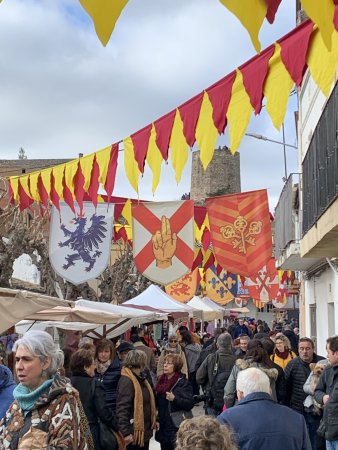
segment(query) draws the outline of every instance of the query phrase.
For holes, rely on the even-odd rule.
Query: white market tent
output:
[[[170,313],[176,318],[180,317],[185,318],[189,317],[192,318],[202,318],[202,311],[186,304],[180,303],[173,299],[157,286],[155,285],[150,285],[146,290],[134,298],[124,303],[125,306],[132,305],[143,307],[149,307],[160,310],[165,312]]]
[[[67,301],[57,298],[26,291],[16,290],[4,288],[0,288],[0,333],[4,332],[26,317],[39,311],[56,307],[61,307],[73,305],[73,301]]]
[[[112,304],[96,302],[81,299],[73,302],[71,307],[67,308],[56,308],[38,312],[24,317],[27,319],[16,324],[16,331],[20,334],[22,334],[30,329],[38,329],[43,330],[49,327],[54,327],[69,330],[77,330],[90,337],[97,338],[105,337],[110,338],[120,335],[133,326],[160,320],[167,320],[167,314],[151,311],[145,311]]]
[[[195,296],[186,304],[202,311],[202,317],[203,321],[222,320],[225,314],[225,310],[221,307],[206,297],[202,298]]]

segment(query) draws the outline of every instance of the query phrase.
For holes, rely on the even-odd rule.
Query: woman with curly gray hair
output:
[[[13,390],[14,401],[0,424],[0,448],[11,450],[24,449],[45,449],[66,448],[70,450],[87,450],[86,437],[80,424],[80,416],[78,392],[72,387],[67,378],[60,377],[57,371],[63,365],[63,353],[55,344],[51,336],[46,331],[28,331],[21,339],[15,342],[13,349],[15,353],[15,367],[19,385]]]
[[[234,443],[231,432],[227,426],[221,424],[215,419],[208,416],[201,416],[183,421],[177,433],[177,441],[176,450],[237,450],[237,447]]]

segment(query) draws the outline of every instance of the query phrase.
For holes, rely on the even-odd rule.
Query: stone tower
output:
[[[240,155],[237,151],[234,156],[226,146],[222,148],[220,147],[215,150],[213,158],[206,171],[204,171],[199,157],[199,152],[197,151],[192,154],[191,190],[189,197],[197,203],[203,203],[204,199],[210,195],[225,189],[227,194],[241,192],[240,171]]]

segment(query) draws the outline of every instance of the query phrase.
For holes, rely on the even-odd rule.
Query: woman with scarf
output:
[[[107,339],[103,339],[97,343],[95,357],[96,368],[95,376],[102,383],[105,390],[106,400],[107,406],[115,412],[116,408],[117,388],[121,373],[121,363],[119,359],[115,354],[115,350],[111,341]]]
[[[13,349],[15,353],[15,367],[19,383],[13,391],[14,401],[0,424],[0,448],[8,450],[27,449],[31,450],[52,449],[83,450],[88,449],[84,423],[81,416],[80,403],[78,393],[71,385],[67,378],[60,377],[58,370],[63,365],[63,352],[55,345],[51,336],[43,331],[29,331],[20,339],[15,342]]]
[[[116,432],[118,431],[117,420],[113,411],[106,404],[104,387],[95,377],[95,364],[93,352],[90,350],[81,349],[73,353],[70,362],[70,368],[72,373],[71,380],[72,386],[78,390],[83,407],[86,414],[95,446],[95,450],[109,450],[108,448],[103,449],[100,443],[102,439],[100,441],[100,433],[104,429],[99,427],[99,420],[105,424],[111,429]],[[109,439],[110,435],[106,437]]]
[[[181,369],[182,374],[186,375],[188,378],[188,371],[186,357],[178,341],[178,337],[175,333],[169,336],[168,342],[163,349],[159,358],[157,368],[157,377],[160,377],[164,372],[164,360],[167,355],[172,353],[177,354],[182,358],[183,365]]]
[[[193,390],[191,384],[182,373],[183,361],[180,355],[173,353],[169,353],[164,359],[164,372],[159,378],[155,388],[157,399],[159,423],[159,429],[155,435],[155,439],[161,444],[161,450],[175,450],[176,436],[178,429],[174,424],[170,416],[170,412],[181,411],[189,411],[194,407]]]
[[[143,374],[147,361],[146,354],[140,350],[131,350],[127,355],[122,367],[121,376],[118,384],[116,408],[116,413],[118,420],[119,429],[123,436],[128,450],[149,450],[149,441],[153,434],[153,430],[157,428],[156,416],[155,396],[149,383]]]
[[[271,356],[271,360],[280,366],[284,370],[289,361],[290,361],[298,356],[291,350],[290,340],[286,336],[282,335],[278,335],[275,340],[275,348],[273,353]]]

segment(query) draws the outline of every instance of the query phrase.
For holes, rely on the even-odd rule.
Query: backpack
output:
[[[231,372],[232,367],[223,367],[219,360],[219,355],[216,351],[216,357],[214,366],[213,371],[213,375],[212,379],[210,383],[209,400],[209,405],[221,413],[224,403],[224,388],[229,377]]]

